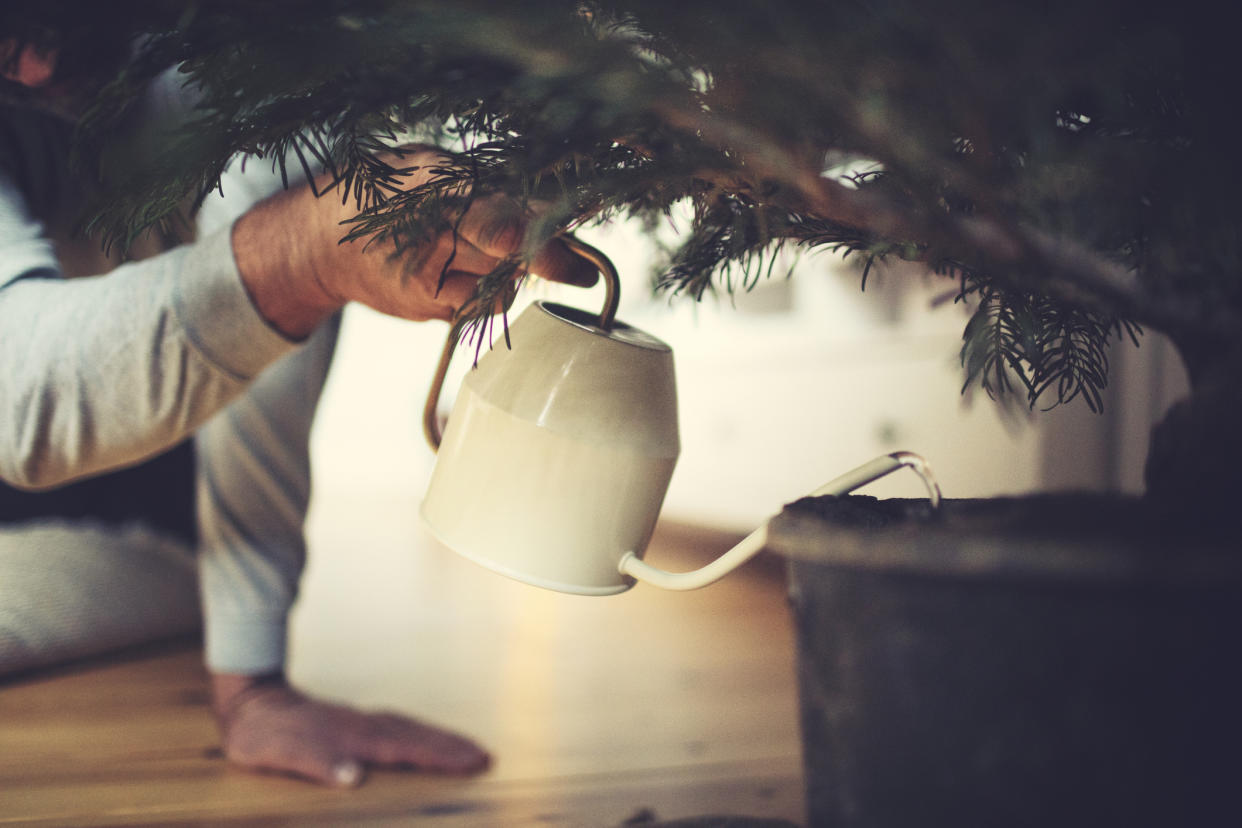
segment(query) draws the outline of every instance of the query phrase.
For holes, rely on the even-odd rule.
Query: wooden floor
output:
[[[305,690],[363,706],[399,710],[469,733],[494,752],[493,768],[468,780],[376,771],[358,791],[325,790],[289,778],[248,774],[225,765],[206,706],[205,677],[193,642],[169,645],[0,683],[0,825],[425,825],[429,826],[618,825],[624,822],[721,814],[802,820],[802,790],[791,633],[781,565],[761,558],[739,574],[699,592],[676,594],[641,585],[620,597],[580,598],[534,589],[491,574],[437,546],[418,528],[411,504],[365,500],[312,526],[312,555],[291,641],[291,676]],[[729,538],[663,526],[647,557],[683,569],[728,547]]]

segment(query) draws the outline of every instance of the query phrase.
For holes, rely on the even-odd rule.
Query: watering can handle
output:
[[[463,307],[453,320],[424,406],[423,417],[424,436],[433,451],[438,451],[442,437],[438,415],[438,405],[443,385],[454,350],[470,317],[462,313]],[[604,306],[599,317],[598,327],[606,331],[612,330],[619,301],[620,284],[617,269],[604,253],[588,244],[568,234],[557,237],[569,250],[587,260],[599,270],[603,278],[606,290]]]
[[[698,569],[681,573],[667,572],[645,562],[633,552],[626,552],[617,566],[622,573],[659,587],[671,590],[691,590],[709,585],[752,558],[766,546],[768,522],[764,524],[714,561]],[[918,474],[927,488],[932,508],[938,508],[941,498],[940,489],[926,461],[918,454],[902,451],[882,456],[838,477],[812,492],[810,496],[834,495],[841,496],[904,467],[910,467]]]

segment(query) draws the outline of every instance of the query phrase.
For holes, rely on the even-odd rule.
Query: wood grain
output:
[[[584,825],[614,826],[645,812],[666,820],[713,813],[802,820],[802,790],[793,649],[782,566],[762,558],[723,582],[695,593],[672,594],[641,585],[620,597],[583,598],[542,591],[504,579],[458,558],[421,534],[407,504],[369,501],[311,518],[312,552],[292,632],[290,670],[294,681],[310,692],[370,708],[395,710],[467,732],[493,751],[495,765],[482,776],[464,779],[375,770],[358,791],[325,790],[290,778],[246,773],[224,763],[206,706],[205,675],[194,641],[162,645],[0,683],[0,825]],[[687,568],[729,547],[731,537],[662,525],[648,557],[672,568]]]

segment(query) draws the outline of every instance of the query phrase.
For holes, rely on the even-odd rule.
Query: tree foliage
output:
[[[128,34],[146,38],[136,57],[99,98],[79,132],[79,158],[109,186],[94,227],[120,243],[215,187],[226,162],[239,151],[275,163],[292,176],[326,170],[335,185],[326,196],[355,201],[360,215],[348,232],[413,244],[482,194],[500,191],[541,207],[530,245],[577,226],[623,216],[654,220],[687,202],[692,218],[662,284],[696,298],[714,286],[741,290],[765,275],[780,244],[919,260],[958,283],[977,308],[965,331],[963,361],[969,380],[996,394],[1019,388],[1034,405],[1081,398],[1097,409],[1107,380],[1107,342],[1149,327],[1171,334],[1197,375],[1242,332],[1239,165],[1232,139],[1232,52],[1215,41],[1226,30],[1216,4],[931,2],[908,0],[535,2],[503,3],[480,0],[287,0],[262,3],[207,0],[137,5]],[[114,139],[147,80],[174,65],[198,99],[191,119],[128,166]],[[379,159],[384,148],[427,135],[452,151],[437,180],[406,193],[391,186],[397,169]],[[480,290],[501,291],[510,273],[499,272]]]

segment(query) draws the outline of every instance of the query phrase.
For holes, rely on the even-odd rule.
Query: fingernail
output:
[[[354,760],[345,760],[336,765],[333,770],[333,777],[336,784],[343,787],[354,787],[360,783],[363,771],[361,764]]]

